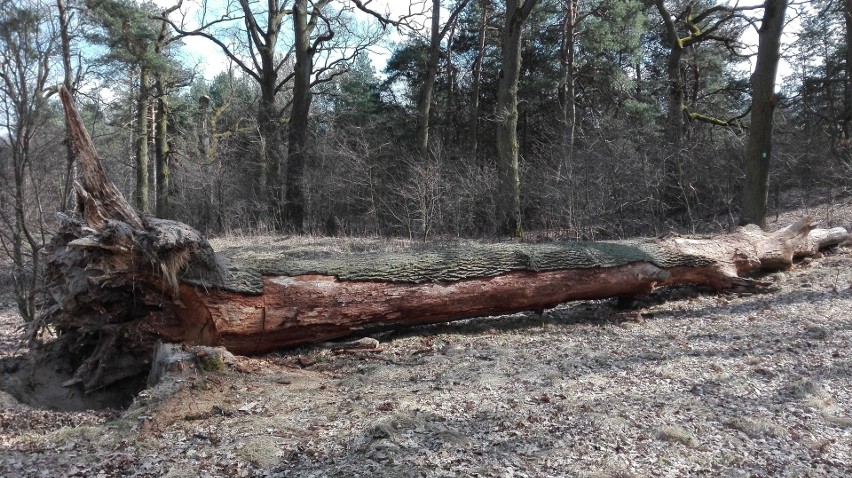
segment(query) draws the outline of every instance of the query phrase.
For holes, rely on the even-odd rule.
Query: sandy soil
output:
[[[633,311],[616,310],[612,301],[572,303],[541,314],[527,313],[423,327],[378,336],[379,350],[337,354],[328,347],[312,346],[253,358],[239,357],[223,370],[189,371],[142,392],[127,411],[58,412],[28,407],[0,392],[0,476],[367,476],[490,476],[501,477],[588,476],[851,476],[852,462],[852,250],[839,249],[767,278],[774,283],[765,293],[742,295],[712,294],[689,287],[666,292]],[[0,355],[15,354],[14,330],[20,323],[9,306],[0,311]]]

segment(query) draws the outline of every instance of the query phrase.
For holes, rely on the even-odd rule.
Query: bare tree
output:
[[[517,236],[523,236],[521,221],[519,162],[519,149],[517,132],[518,118],[518,84],[521,66],[522,31],[525,21],[539,0],[506,0],[505,24],[502,34],[502,65],[499,78],[497,110],[497,166],[499,181],[496,202],[498,206],[497,211],[499,217],[498,224],[501,233]]]
[[[738,32],[725,32],[725,27],[730,25],[744,11],[762,8],[762,5],[754,6],[739,6],[715,5],[697,12],[693,12],[694,4],[689,2],[681,13],[674,16],[667,7],[665,0],[655,0],[656,7],[663,21],[666,45],[668,49],[666,60],[666,75],[668,99],[665,133],[670,143],[671,151],[666,155],[663,167],[664,181],[662,195],[662,202],[666,213],[680,208],[679,203],[689,206],[681,184],[684,156],[684,124],[686,116],[694,120],[705,121],[721,126],[740,126],[739,119],[744,115],[731,119],[712,118],[690,110],[685,101],[684,80],[682,61],[685,52],[707,41],[721,42],[735,55],[736,51]]]
[[[57,52],[59,39],[52,21],[53,16],[47,5],[34,1],[24,3],[12,2],[0,2],[0,186],[0,248],[12,260],[12,273],[18,310],[25,321],[32,321],[36,314],[36,295],[41,267],[39,254],[48,236],[42,216],[42,183],[45,179],[34,164],[38,159],[45,123],[49,116],[44,95],[50,76],[51,61]]]
[[[314,55],[322,44],[333,39],[335,33],[331,28],[331,21],[322,15],[322,9],[328,5],[331,0],[320,0],[312,2],[312,9],[308,9],[309,0],[295,0],[292,11],[294,37],[295,63],[292,104],[288,133],[288,153],[285,182],[286,222],[298,232],[303,231],[305,206],[302,184],[304,173],[310,107],[312,99],[312,74],[314,70]],[[313,36],[321,19],[327,26],[320,35]]]
[[[368,2],[344,1],[335,9],[331,7],[331,0],[295,0],[289,9],[286,0],[271,0],[264,5],[248,0],[238,0],[227,4],[223,13],[214,15],[208,1],[202,3],[200,24],[190,27],[186,13],[179,23],[163,17],[182,36],[201,36],[216,44],[231,61],[258,83],[261,93],[258,110],[260,137],[258,182],[262,185],[258,190],[264,196],[276,227],[281,228],[286,226],[298,231],[303,230],[305,211],[303,181],[308,133],[308,124],[313,87],[346,71],[348,64],[357,54],[376,42],[378,38],[375,32],[363,35],[355,44],[331,42],[336,38],[352,31],[347,14],[357,8],[380,20],[381,25],[398,25],[407,15],[395,21],[368,8]],[[292,21],[293,43],[282,54],[282,32],[288,15]],[[286,163],[281,130],[284,113],[288,108]],[[292,96],[284,105],[276,103],[276,97],[290,85]],[[225,36],[229,31],[234,42],[229,44]],[[317,64],[317,56],[323,56],[323,64]]]
[[[764,14],[759,33],[759,43],[755,70],[752,76],[752,96],[751,123],[745,157],[745,187],[742,200],[741,224],[758,224],[762,229],[766,227],[767,186],[772,147],[773,115],[777,100],[774,90],[780,56],[781,36],[783,31],[787,0],[766,0]]]
[[[199,36],[216,44],[229,59],[258,84],[260,91],[257,114],[259,138],[256,167],[252,173],[259,185],[257,201],[267,201],[272,208],[277,208],[280,202],[279,183],[283,161],[283,137],[281,133],[281,109],[276,103],[276,97],[293,77],[293,72],[287,72],[292,52],[282,54],[279,49],[279,40],[287,15],[291,12],[286,7],[286,0],[271,0],[262,6],[249,0],[236,0],[227,2],[220,13],[206,0],[201,3],[200,18],[197,25],[191,25],[187,12],[183,9],[179,22],[165,16],[160,19],[169,24],[180,36]],[[233,42],[229,43],[228,35]]]
[[[429,125],[431,106],[434,86],[441,56],[441,42],[453,26],[458,16],[467,5],[470,0],[460,0],[453,9],[446,23],[442,27],[440,19],[441,0],[432,0],[432,6],[430,40],[425,76],[418,99],[417,114],[416,148],[422,158],[428,156]]]
[[[182,82],[173,75],[175,68],[160,68],[155,70],[153,87],[156,100],[154,137],[155,147],[155,184],[156,202],[155,213],[158,218],[171,218],[170,181],[171,155],[168,134],[168,128],[170,115],[169,94],[169,89]],[[160,20],[159,29],[154,47],[155,55],[165,57],[167,47],[180,37],[173,37],[166,21]],[[166,18],[181,6],[179,2],[162,12],[162,16]]]
[[[578,0],[562,0],[564,14],[561,27],[560,58],[560,78],[559,97],[562,115],[563,129],[562,139],[563,143],[561,158],[557,167],[557,177],[561,176],[563,163],[571,164],[574,151],[576,124],[576,86],[574,69],[575,65],[575,52],[576,32],[578,21]]]
[[[477,161],[478,149],[479,123],[480,111],[480,94],[482,74],[482,68],[485,52],[487,28],[489,19],[488,15],[491,8],[491,0],[480,0],[480,6],[481,12],[477,53],[474,61],[473,68],[472,90],[471,97],[471,109],[469,122],[470,126],[470,151],[471,159]]]
[[[847,154],[847,158],[852,159],[849,152],[852,152],[852,0],[844,0],[845,39],[846,40],[845,57],[846,78],[844,94],[844,114],[842,119],[845,138],[848,143],[846,147]]]
[[[82,65],[79,59],[76,74],[72,64],[72,39],[74,35],[75,15],[69,12],[65,0],[56,0],[59,24],[59,31],[61,43],[61,54],[63,70],[63,84],[74,99],[76,95],[76,88],[82,77]],[[72,185],[77,172],[70,143],[66,137],[66,161],[65,180],[63,186],[62,202],[60,208],[63,212],[73,206],[75,202],[75,195]]]

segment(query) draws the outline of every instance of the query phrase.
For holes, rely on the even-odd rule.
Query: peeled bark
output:
[[[139,217],[104,175],[87,135],[63,90],[68,126],[83,177],[79,192],[86,201],[82,221],[66,217],[47,254],[46,292],[49,300],[39,326],[52,325],[61,335],[76,370],[75,378],[88,392],[145,372],[157,341],[222,346],[234,353],[254,354],[294,345],[320,342],[381,329],[548,308],[567,301],[642,295],[664,285],[703,284],[719,289],[762,285],[740,275],[755,270],[787,269],[796,255],[806,255],[847,238],[846,230],[813,231],[808,219],[769,235],[753,225],[712,239],[671,238],[599,243],[568,242],[541,244],[510,243],[470,246],[415,253],[377,254],[308,260],[290,258],[267,248],[238,248],[217,255],[201,235],[182,223]]]

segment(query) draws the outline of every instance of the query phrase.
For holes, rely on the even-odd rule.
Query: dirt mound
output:
[[[99,410],[106,409],[123,409],[129,405],[136,394],[145,387],[145,376],[128,379],[106,390],[99,390],[86,394],[72,379],[74,369],[68,359],[69,354],[55,343],[51,343],[38,353],[24,353],[9,357],[0,357],[0,389],[15,398],[17,402],[36,408],[61,411]]]

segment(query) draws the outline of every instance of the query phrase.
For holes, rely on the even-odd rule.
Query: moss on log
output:
[[[541,272],[571,269],[588,269],[614,267],[640,262],[649,263],[661,268],[682,267],[701,267],[710,265],[712,260],[701,256],[677,253],[661,247],[654,240],[616,242],[561,242],[541,244],[508,243],[458,246],[429,251],[385,254],[375,253],[353,256],[306,259],[289,257],[281,251],[247,247],[225,251],[221,255],[227,258],[222,263],[241,264],[238,269],[265,276],[288,276],[315,275],[332,276],[345,281],[368,281],[415,284],[458,281],[473,278],[492,277],[511,272]],[[197,281],[199,285],[220,286],[212,282]]]

